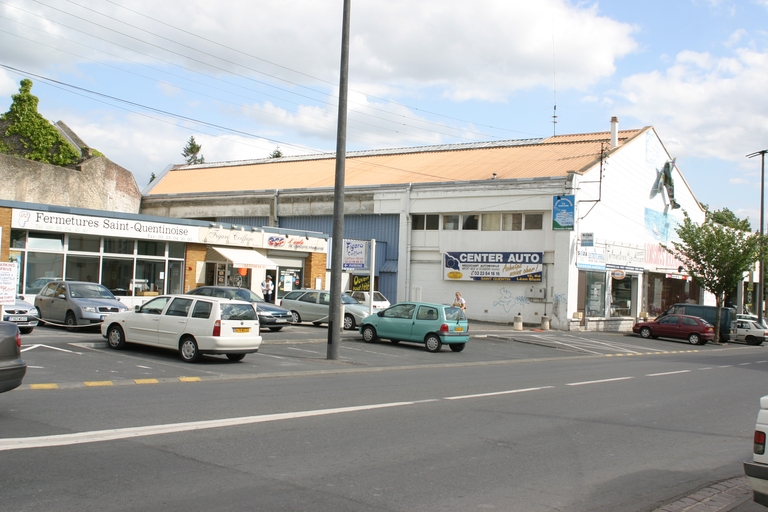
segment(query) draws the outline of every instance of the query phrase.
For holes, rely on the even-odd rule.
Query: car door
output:
[[[734,323],[735,325],[735,339],[738,341],[744,341],[747,335],[749,335],[751,326],[749,322],[744,320],[738,320]]]
[[[439,312],[437,308],[433,306],[423,305],[419,305],[417,309],[409,339],[411,341],[423,341],[427,333],[432,332],[437,332],[440,327]]]
[[[401,303],[384,310],[379,318],[377,328],[378,336],[388,339],[403,340],[413,340],[413,335],[412,333],[414,321],[413,317],[416,310],[416,305],[409,303]]]
[[[659,320],[657,328],[657,332],[653,334],[658,336],[671,337],[679,337],[679,329],[680,315],[667,315]]]
[[[64,323],[66,316],[66,314],[70,307],[68,288],[66,284],[60,281],[57,285],[52,298],[48,315],[48,318],[55,322]]]
[[[42,288],[39,294],[35,296],[35,300],[34,302],[39,312],[40,317],[43,319],[49,319],[51,306],[57,285],[56,283],[49,283]]]
[[[161,316],[170,298],[166,296],[162,296],[153,299],[144,304],[123,324],[125,329],[126,341],[149,344],[158,344],[158,329]]]
[[[310,322],[318,320],[321,316],[318,311],[318,299],[321,292],[308,292],[300,296],[294,303],[295,308],[303,321],[310,321]]]
[[[158,332],[158,343],[161,345],[176,348],[180,335],[186,331],[187,324],[194,300],[189,298],[177,297],[172,299],[170,303],[159,319]]]

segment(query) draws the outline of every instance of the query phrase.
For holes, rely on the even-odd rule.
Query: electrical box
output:
[[[546,291],[545,287],[539,287],[531,286],[526,289],[525,293],[525,297],[529,299],[545,299]]]

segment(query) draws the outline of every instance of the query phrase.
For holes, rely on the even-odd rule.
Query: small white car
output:
[[[130,311],[108,315],[101,326],[101,333],[112,349],[123,349],[127,342],[177,350],[185,362],[198,362],[203,354],[225,354],[231,361],[240,361],[249,353],[257,352],[263,340],[259,333],[259,322],[255,308],[250,302],[211,297],[187,295],[163,295],[152,299]]]
[[[758,413],[753,442],[753,457],[752,461],[744,461],[744,467],[745,473],[753,490],[753,497],[754,501],[764,506],[768,507],[768,455],[766,452],[766,433],[768,433],[768,396],[763,396],[760,400],[760,405],[761,409]]]
[[[391,304],[385,296],[378,291],[374,291],[373,294],[373,304],[372,304],[374,312],[388,308]],[[368,306],[371,295],[371,292],[367,291],[349,291],[348,294],[360,303]]]
[[[756,316],[754,320],[739,318],[734,322],[734,333],[732,336],[732,340],[745,342],[749,345],[761,345],[768,337],[768,328],[763,324],[758,323]]]

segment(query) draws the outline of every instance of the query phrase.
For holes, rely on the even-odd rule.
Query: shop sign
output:
[[[355,240],[346,240],[345,238],[344,243],[342,269],[346,270],[357,269],[366,269],[367,253],[367,242]]]
[[[18,265],[14,262],[0,262],[0,305],[13,305],[15,302],[16,291],[18,282]]]
[[[630,271],[642,272],[644,269],[645,251],[643,247],[626,246],[606,243],[605,248],[605,255],[606,267]]]
[[[446,252],[444,256],[444,280],[485,281],[541,282],[543,273],[543,253],[539,252]]]
[[[594,245],[594,234],[593,232],[590,232],[586,233],[582,233],[581,236],[581,241],[580,245],[583,247],[593,247]]]
[[[575,196],[571,195],[559,195],[557,196],[553,196],[553,208],[552,212],[553,230],[574,230],[575,204]]]
[[[355,275],[352,276],[351,291],[370,291],[370,276],[360,276]]]
[[[12,209],[12,227],[21,229],[85,234],[114,237],[188,242],[198,242],[198,227],[176,224],[112,218],[20,209]]]
[[[610,273],[611,277],[616,280],[623,280],[626,276],[626,274],[624,270],[618,269],[612,269]]]
[[[604,249],[601,247],[588,247],[586,248],[582,247],[577,249],[577,268],[584,270],[606,271],[606,265]]]

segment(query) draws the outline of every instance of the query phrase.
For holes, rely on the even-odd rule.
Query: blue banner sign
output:
[[[553,196],[553,204],[552,219],[553,223],[552,230],[574,230],[575,204],[575,196],[571,195],[560,195],[558,196]]]
[[[448,280],[541,282],[543,269],[543,253],[539,252],[446,252],[444,256],[444,279]]]

